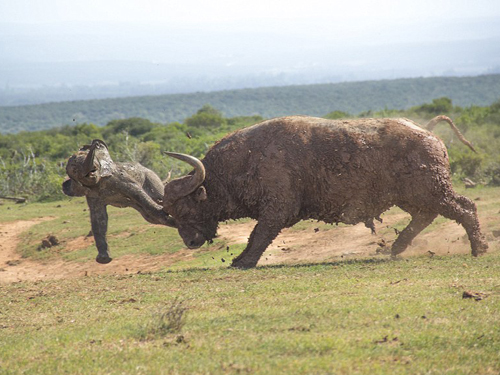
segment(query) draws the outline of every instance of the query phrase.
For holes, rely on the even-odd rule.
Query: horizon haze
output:
[[[492,0],[479,0],[471,6],[469,1],[408,1],[403,3],[391,0],[374,3],[366,0],[355,0],[348,3],[333,2],[326,4],[317,0],[306,3],[279,0],[270,4],[261,0],[249,4],[241,2],[221,2],[209,4],[200,0],[189,0],[179,4],[170,4],[160,1],[111,0],[104,2],[76,0],[70,3],[59,0],[21,0],[14,3],[0,2],[0,106],[31,104],[58,101],[175,93],[202,92],[255,87],[435,76],[469,76],[500,73],[500,7]]]

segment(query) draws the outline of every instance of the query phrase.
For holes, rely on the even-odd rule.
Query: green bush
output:
[[[165,178],[171,170],[173,176],[189,172],[190,166],[167,157],[162,152],[171,151],[186,153],[201,158],[215,142],[234,130],[255,124],[263,120],[262,116],[244,116],[224,118],[221,112],[206,104],[183,123],[176,122],[162,124],[139,118],[113,120],[103,127],[85,123],[45,131],[25,132],[0,136],[0,195],[23,195],[33,200],[57,199],[62,195],[60,186],[66,175],[65,168],[67,158],[81,147],[96,138],[102,139],[108,144],[112,158],[117,161],[133,161],[138,162],[155,171],[161,178]],[[451,117],[469,141],[473,143],[479,154],[474,154],[459,141],[447,125],[440,125],[433,131],[446,142],[449,153],[452,173],[458,178],[469,177],[496,185],[500,183],[500,101],[488,107],[473,106],[466,108],[453,106],[449,98],[438,98],[430,103],[404,110],[369,111],[361,113],[356,117],[407,117],[423,125],[437,114],[444,114]],[[337,110],[329,113],[324,117],[335,119],[356,116]]]
[[[226,124],[226,120],[223,116],[221,112],[208,105],[204,105],[196,114],[186,119],[185,122],[188,127],[195,128],[207,128],[211,129],[216,128],[222,126]]]
[[[432,103],[428,104],[424,104],[414,109],[417,111],[424,112],[430,114],[437,115],[444,114],[448,113],[452,111],[453,107],[451,99],[446,97],[442,97],[437,99],[433,99]]]
[[[460,172],[466,177],[474,178],[475,177],[480,177],[482,164],[484,159],[482,155],[469,152],[465,152],[458,155],[457,159],[450,159],[450,166],[451,170],[455,173]]]

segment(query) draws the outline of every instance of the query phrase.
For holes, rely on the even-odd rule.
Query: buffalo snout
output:
[[[202,246],[206,241],[205,236],[199,231],[194,228],[190,227],[179,227],[179,233],[183,240],[186,246],[190,249],[196,249]]]
[[[62,185],[62,190],[65,195],[73,197],[78,197],[85,196],[89,190],[90,189],[86,188],[79,184],[74,181],[70,178],[65,180]]]

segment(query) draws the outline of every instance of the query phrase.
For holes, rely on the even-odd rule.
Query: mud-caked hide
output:
[[[165,185],[164,208],[176,221],[179,233],[188,247],[194,248],[215,237],[219,221],[249,217],[258,221],[242,254],[233,260],[233,266],[245,268],[255,266],[263,252],[283,228],[289,227],[301,220],[314,219],[329,223],[364,224],[374,232],[374,220],[391,207],[396,205],[412,215],[412,221],[399,235],[391,248],[394,256],[405,250],[415,236],[431,223],[438,214],[459,222],[467,232],[474,256],[484,252],[488,246],[480,230],[475,204],[467,198],[455,193],[452,187],[448,156],[444,143],[435,135],[408,119],[361,119],[331,120],[302,116],[293,116],[272,119],[230,134],[214,145],[202,160],[175,153],[169,155],[193,165],[194,172]],[[440,116],[430,121],[431,128],[439,121],[447,121],[463,143],[472,148],[448,117]]]

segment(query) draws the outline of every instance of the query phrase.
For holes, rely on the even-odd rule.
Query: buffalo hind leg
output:
[[[463,226],[466,231],[470,242],[472,251],[471,252],[473,256],[477,256],[487,251],[488,245],[480,230],[480,225],[478,219],[476,205],[469,199],[463,196],[456,194],[443,200],[440,205],[440,214],[445,217],[454,220]]]
[[[413,216],[411,221],[405,229],[399,234],[391,248],[391,256],[395,256],[401,253],[411,244],[412,240],[436,218],[437,213],[423,212],[415,212],[410,214]]]
[[[266,249],[278,235],[283,227],[268,225],[266,224],[268,223],[258,222],[251,233],[247,246],[243,252],[237,257],[233,259],[231,266],[233,267],[245,269],[252,268],[256,266],[260,258]]]

